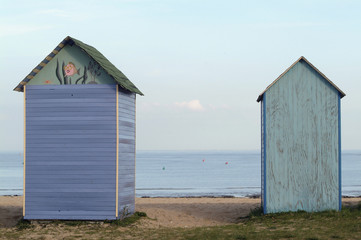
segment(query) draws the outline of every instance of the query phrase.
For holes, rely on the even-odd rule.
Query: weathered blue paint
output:
[[[267,130],[266,119],[266,93],[264,94],[263,107],[263,136],[264,140],[263,141],[263,172],[264,170],[263,175],[264,175],[263,180],[263,188],[264,186],[263,193],[264,191],[263,196],[264,197],[263,204],[263,208],[264,214],[267,214],[267,189],[266,172],[267,174],[266,167],[266,152],[267,154],[266,147],[266,141],[267,137],[266,132],[267,134],[266,128]]]
[[[264,213],[301,210],[310,211],[319,211],[329,209],[340,210],[341,177],[340,172],[341,168],[340,117],[340,103],[341,91],[307,61],[301,58],[268,88],[266,92],[262,93],[259,98],[262,102],[263,110],[262,115],[263,147],[262,160],[264,180],[262,190]]]
[[[126,206],[130,213],[134,212],[135,204],[134,194],[135,158],[135,95],[120,90],[119,109],[116,108],[116,85],[28,85],[26,100],[26,147],[27,151],[26,168],[26,180],[25,219],[68,219],[93,220],[116,219],[116,139],[119,138],[119,206]],[[117,123],[119,127],[119,136],[115,136]],[[116,121],[116,111],[119,111],[119,122]]]
[[[338,150],[339,166],[339,210],[343,209],[342,208],[342,183],[341,166],[341,151],[342,153],[341,144],[341,101],[341,97],[339,93],[338,95],[338,139],[339,145]]]
[[[260,116],[261,114],[261,207],[265,206],[264,205],[264,169],[264,133],[264,123],[263,105],[263,101],[261,101]]]

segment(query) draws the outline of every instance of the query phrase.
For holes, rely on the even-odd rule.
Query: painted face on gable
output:
[[[75,66],[72,62],[70,62],[65,66],[64,67],[65,75],[68,76],[73,76],[74,74],[78,74],[78,72]]]

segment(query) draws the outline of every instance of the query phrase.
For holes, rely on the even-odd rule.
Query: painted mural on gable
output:
[[[84,84],[115,84],[114,79],[108,74],[104,70],[98,63],[91,58],[83,51],[78,47],[74,45],[72,46],[67,45],[40,71],[30,80],[28,84],[33,85],[42,85],[49,84],[53,85]]]
[[[55,70],[55,74],[57,79],[58,80],[60,85],[73,84],[98,84],[96,80],[96,77],[101,75],[101,67],[97,62],[93,61],[89,61],[88,65],[81,68],[77,69],[74,63],[69,61],[67,65],[66,66],[64,61],[63,60],[61,68],[59,68],[59,62],[57,59],[57,65]],[[50,81],[48,80],[47,80],[43,83],[48,84],[50,84],[46,81]]]

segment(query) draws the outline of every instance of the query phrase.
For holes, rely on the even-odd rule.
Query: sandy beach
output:
[[[141,211],[147,213],[149,219],[142,219],[139,225],[146,228],[171,227],[186,227],[223,225],[237,223],[240,217],[244,217],[248,215],[251,209],[260,206],[260,198],[136,198],[136,211]],[[0,196],[0,228],[10,228],[16,225],[22,214],[22,196]],[[347,206],[356,204],[361,202],[361,198],[343,198],[343,205]]]
[[[150,218],[156,219],[156,221],[149,221],[145,219],[143,221],[144,226],[155,227],[186,227],[209,226],[230,224],[238,222],[240,217],[244,217],[249,214],[250,210],[259,206],[260,206],[261,199],[243,198],[136,198],[136,210],[139,211],[146,212]]]

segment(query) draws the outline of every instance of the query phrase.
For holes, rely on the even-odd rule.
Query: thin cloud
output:
[[[201,100],[195,99],[193,100],[180,102],[176,102],[172,104],[167,104],[156,102],[144,102],[139,104],[139,108],[143,110],[149,111],[155,109],[166,108],[170,109],[171,108],[184,109],[197,112],[208,111],[208,110],[212,111],[223,110],[228,110],[232,108],[227,104],[212,104],[202,105],[200,101]]]
[[[205,109],[201,104],[199,100],[195,99],[196,100],[192,100],[188,102],[184,101],[185,102],[177,102],[174,104],[175,106],[180,108],[184,108],[194,111],[204,111]]]

